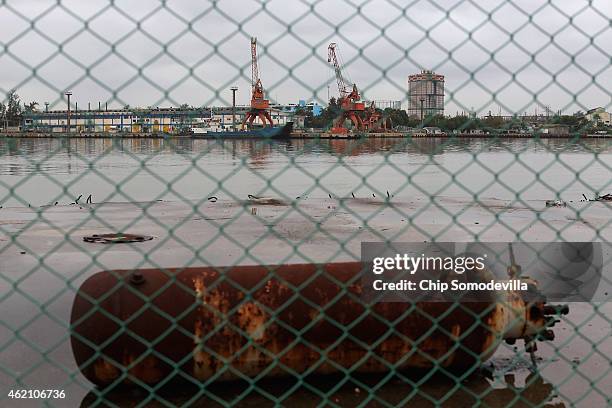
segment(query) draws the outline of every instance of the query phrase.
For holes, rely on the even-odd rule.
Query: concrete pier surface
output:
[[[0,295],[4,325],[0,326],[1,362],[6,371],[0,371],[1,389],[24,388],[13,382],[16,376],[31,389],[66,389],[67,400],[53,403],[59,406],[77,406],[83,401],[95,402],[92,386],[81,376],[72,358],[67,328],[72,300],[81,283],[97,271],[112,269],[323,262],[359,260],[361,242],[386,240],[419,242],[432,240],[465,242],[549,241],[612,241],[612,228],[609,224],[612,202],[575,202],[561,208],[546,208],[545,201],[524,201],[520,204],[492,199],[469,201],[439,195],[431,200],[406,197],[359,199],[305,199],[286,202],[281,199],[234,201],[195,201],[124,203],[106,203],[90,205],[61,205],[35,208],[7,207],[0,209],[0,271],[12,284],[3,279],[0,283]],[[558,337],[552,342],[540,343],[538,371],[533,373],[520,343],[515,346],[502,345],[494,357],[485,365],[492,373],[491,379],[475,374],[464,379],[466,390],[479,394],[490,407],[504,407],[517,395],[534,405],[565,406],[563,402],[580,401],[580,406],[605,406],[612,383],[608,358],[612,353],[611,304],[574,303],[570,305],[570,312],[555,329]],[[141,243],[104,245],[84,242],[83,236],[119,231],[154,236],[153,240]],[[390,381],[380,391],[377,397],[390,403],[397,402],[413,389],[403,381]],[[351,406],[367,397],[350,382],[331,396],[342,406]],[[435,377],[423,383],[421,390],[441,397],[457,384]],[[308,389],[299,388],[288,401],[294,406],[311,406],[315,397]],[[464,390],[450,398],[458,405],[474,403],[474,396]],[[222,386],[218,394],[234,399],[237,385]],[[175,403],[191,399],[189,395],[174,392],[167,398]],[[118,391],[108,398],[126,402],[136,397]],[[264,396],[254,393],[244,403],[270,403]],[[37,401],[29,400],[18,406],[38,406]],[[428,406],[426,400],[417,396],[417,400]]]

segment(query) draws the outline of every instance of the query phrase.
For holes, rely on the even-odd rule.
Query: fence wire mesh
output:
[[[393,0],[245,1],[0,1],[0,79],[2,134],[0,141],[0,400],[3,406],[477,406],[502,407],[611,406],[612,313],[608,289],[571,304],[567,317],[557,310],[556,340],[547,339],[548,322],[529,334],[508,335],[523,317],[511,314],[503,324],[491,316],[518,306],[513,298],[481,303],[427,303],[416,297],[409,302],[368,304],[360,295],[358,275],[351,272],[362,255],[362,242],[459,242],[468,243],[601,242],[604,248],[597,283],[611,285],[607,265],[612,185],[610,133],[612,8],[607,1],[397,1]],[[201,137],[188,131],[218,118],[220,132],[234,126],[231,87],[239,87],[238,117],[250,107],[252,64],[249,40],[257,36],[261,78],[277,122],[294,121],[294,137],[286,139]],[[363,100],[373,103],[377,131],[368,128],[333,134],[334,121],[342,110],[327,49],[332,41],[341,48],[344,79],[357,84]],[[443,74],[443,107],[411,93],[407,76]],[[494,251],[498,261],[516,268],[506,247]],[[522,264],[528,276],[536,264]],[[536,259],[540,250],[526,244]],[[73,97],[66,112],[66,91]]]

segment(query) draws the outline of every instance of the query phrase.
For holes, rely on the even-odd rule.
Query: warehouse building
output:
[[[602,107],[598,107],[587,111],[585,117],[588,121],[598,125],[612,126],[612,113],[608,112]]]
[[[230,129],[232,125],[232,108],[220,107],[218,108],[190,108],[186,109],[174,108],[87,110],[59,110],[39,112],[29,112],[24,115],[23,130],[28,132],[71,133],[96,133],[100,132],[113,133],[180,133],[194,127],[206,127],[213,124],[220,129]],[[283,125],[292,120],[295,115],[272,109],[270,113],[275,124]],[[249,107],[236,107],[235,115],[236,127],[240,126]],[[254,125],[261,125],[258,118]]]
[[[282,104],[276,104],[272,105],[272,108],[289,114],[293,114],[301,110],[302,111],[309,112],[315,117],[319,116],[323,113],[323,108],[318,102],[314,101],[307,102],[306,100],[299,100],[298,103]]]
[[[91,110],[76,110],[68,112],[67,110],[59,110],[40,112],[31,112],[24,115],[23,127],[25,131],[39,131],[55,133],[62,133],[66,132],[77,133],[99,132],[118,133],[158,133],[162,132],[171,133],[188,126],[192,123],[202,122],[211,117],[210,109],[155,108],[151,109]]]

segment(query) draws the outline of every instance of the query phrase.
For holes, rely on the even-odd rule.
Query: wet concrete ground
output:
[[[216,201],[188,202],[118,203],[27,208],[2,208],[0,220],[4,233],[0,237],[0,271],[15,284],[0,281],[0,295],[4,325],[0,327],[1,362],[0,381],[3,390],[13,388],[66,389],[67,400],[54,402],[54,406],[74,406],[90,400],[92,387],[80,374],[72,359],[67,328],[72,300],[79,285],[95,272],[105,269],[247,264],[268,264],[359,260],[361,242],[387,240],[418,242],[428,240],[469,242],[476,240],[493,242],[566,240],[571,241],[612,240],[609,204],[575,202],[564,208],[545,208],[545,200],[516,203],[491,199],[476,202],[441,196],[432,201],[404,197],[334,200],[306,199],[285,203]],[[515,347],[504,344],[487,364],[491,375],[480,372],[466,377],[460,385],[446,378],[432,378],[415,387],[423,379],[386,379],[374,395],[353,382],[326,393],[329,402],[348,407],[366,401],[372,406],[405,402],[409,406],[432,406],[431,397],[445,399],[447,406],[472,406],[476,394],[489,406],[502,407],[520,399],[547,406],[604,406],[610,403],[612,340],[612,304],[572,304],[570,312],[555,329],[557,340],[540,344],[538,370],[534,373],[519,341]],[[274,382],[268,395],[251,392],[242,403],[246,406],[271,405],[270,395],[290,397],[286,405],[311,406],[321,398],[308,387],[301,387],[285,396],[292,383]],[[88,244],[82,241],[83,236],[117,231],[153,235],[155,239],[145,243],[121,245]],[[235,401],[241,388],[235,384],[219,388],[218,395],[229,401]],[[176,403],[189,400],[193,395],[186,390],[163,395]],[[341,378],[323,380],[325,385],[342,383]],[[126,402],[126,395],[119,393],[111,396],[121,401]],[[127,399],[139,400],[143,395],[128,394]],[[35,401],[14,406],[38,406]],[[14,384],[14,377],[20,378],[21,385]],[[202,399],[202,406],[213,406]]]

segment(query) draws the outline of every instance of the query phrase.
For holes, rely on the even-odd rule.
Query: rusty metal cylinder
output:
[[[73,305],[71,320],[71,344],[76,361],[84,376],[97,385],[138,382],[153,384],[172,376],[180,377],[186,374],[198,380],[231,380],[243,376],[254,377],[264,372],[268,377],[310,372],[325,374],[349,369],[353,372],[384,372],[393,369],[470,366],[481,363],[492,355],[503,337],[518,338],[533,333],[533,326],[544,326],[544,316],[530,322],[533,305],[528,307],[515,292],[508,296],[511,307],[506,303],[479,302],[459,304],[440,302],[421,303],[383,302],[368,306],[360,301],[361,283],[353,280],[362,270],[362,263],[336,263],[323,265],[243,266],[227,268],[189,268],[170,270],[106,271],[92,276],[80,288]]]

